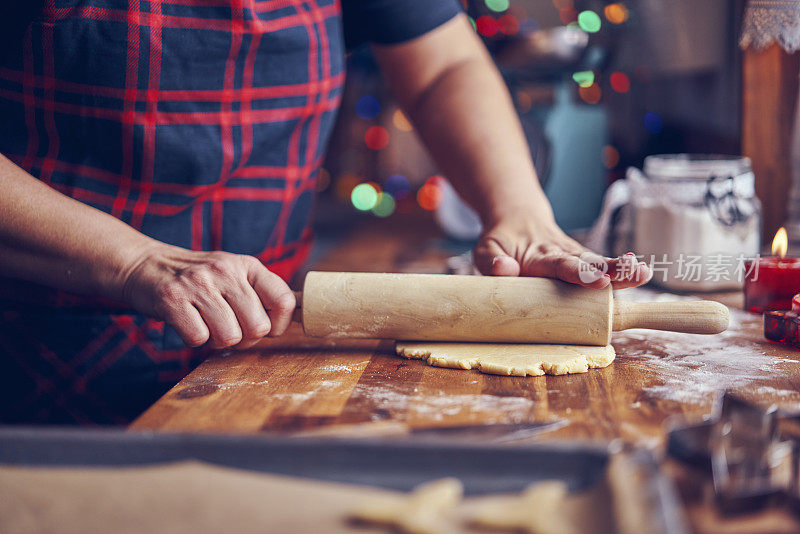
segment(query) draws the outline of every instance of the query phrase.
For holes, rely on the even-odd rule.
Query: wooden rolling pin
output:
[[[710,301],[686,301],[641,303],[614,301],[610,287],[603,290],[589,289],[546,278],[374,273],[308,272],[298,304],[305,334],[315,337],[345,337],[472,342],[537,343],[608,345],[612,332],[633,328],[643,328],[702,334],[714,334],[726,330],[729,324],[729,311],[723,304]]]

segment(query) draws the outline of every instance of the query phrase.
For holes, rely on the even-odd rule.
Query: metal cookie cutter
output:
[[[715,404],[716,408],[711,418],[699,424],[675,427],[668,434],[667,454],[679,461],[708,470],[712,478],[715,502],[722,513],[733,514],[759,510],[769,506],[785,506],[796,513],[800,508],[800,413],[785,413],[772,406],[765,409],[726,391]]]

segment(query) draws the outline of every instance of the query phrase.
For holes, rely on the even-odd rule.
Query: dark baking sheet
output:
[[[602,480],[610,453],[606,447],[566,443],[517,446],[496,446],[425,442],[419,443],[366,440],[299,439],[252,435],[222,435],[127,432],[120,430],[53,429],[0,427],[0,464],[39,466],[96,466],[111,467],[158,464],[193,459],[223,466],[262,472],[402,490],[409,490],[421,482],[447,476],[457,477],[463,482],[467,495],[476,495],[520,491],[533,482],[549,479],[563,480],[573,492],[588,488]],[[648,485],[655,495],[654,524],[663,525],[662,532],[672,534],[684,533],[681,510],[673,488],[659,473],[652,456],[639,451],[635,456],[652,479]]]

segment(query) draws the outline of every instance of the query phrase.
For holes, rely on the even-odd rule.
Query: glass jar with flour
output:
[[[654,270],[653,283],[669,289],[684,291],[711,291],[741,288],[746,261],[760,252],[761,205],[755,195],[754,178],[748,158],[735,156],[678,154],[650,156],[645,159],[643,173],[636,169],[629,169],[626,180],[630,189],[630,204],[632,247]]]

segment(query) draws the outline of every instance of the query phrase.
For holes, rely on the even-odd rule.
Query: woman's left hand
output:
[[[481,274],[500,276],[528,276],[553,278],[595,289],[601,289],[611,284],[616,289],[639,286],[649,281],[653,273],[646,263],[638,261],[635,254],[631,252],[617,258],[606,258],[590,251],[568,236],[554,222],[529,220],[525,221],[502,221],[485,230],[474,250],[475,263]]]

